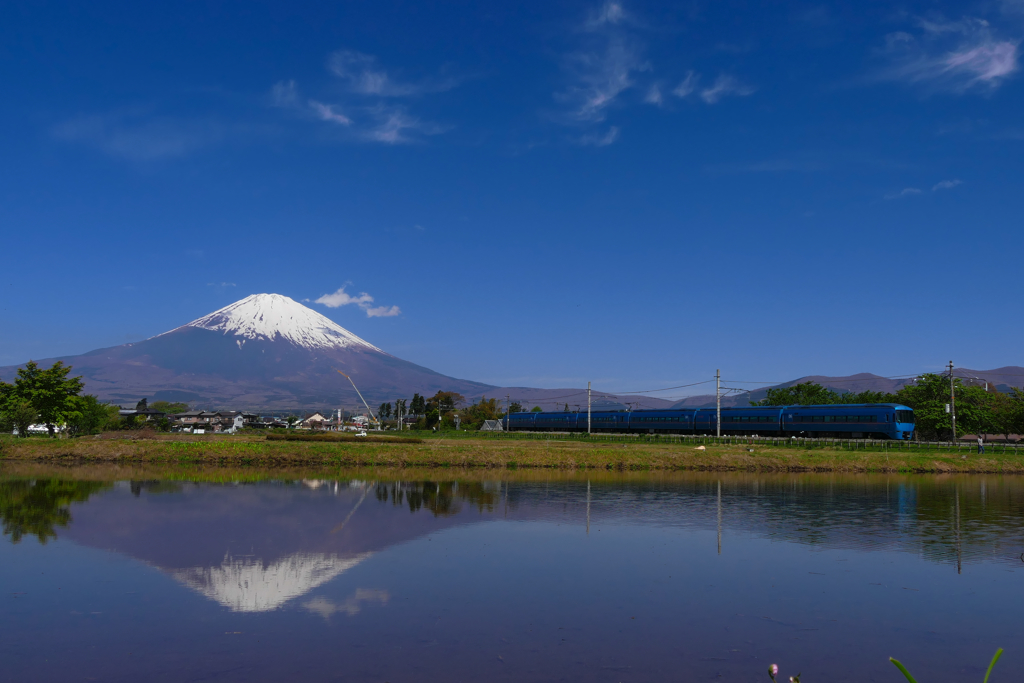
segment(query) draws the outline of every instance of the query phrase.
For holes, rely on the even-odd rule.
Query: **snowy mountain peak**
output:
[[[198,319],[178,329],[190,327],[218,331],[238,337],[237,343],[241,346],[248,340],[286,340],[298,346],[314,349],[361,347],[380,352],[382,351],[324,316],[286,296],[275,294],[254,294]]]

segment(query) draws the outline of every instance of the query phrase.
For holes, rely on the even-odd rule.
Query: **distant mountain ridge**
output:
[[[834,376],[812,375],[769,387],[765,387],[738,394],[733,393],[722,397],[722,406],[749,406],[749,402],[762,400],[766,397],[768,388],[784,388],[807,382],[813,382],[840,393],[872,391],[895,393],[904,386],[911,383],[914,377],[896,378],[889,378],[867,373],[860,373],[848,376]],[[966,383],[978,384],[987,382],[999,391],[1008,392],[1011,388],[1024,386],[1024,367],[1016,366],[1007,366],[990,370],[976,370],[954,367],[954,377],[959,378]],[[676,403],[672,406],[690,408],[714,406],[716,402],[714,394],[688,397]]]
[[[254,294],[202,317],[144,341],[91,351],[80,355],[36,360],[45,367],[60,359],[84,379],[86,392],[122,405],[134,405],[139,399],[179,401],[207,409],[240,409],[262,411],[286,411],[362,407],[350,384],[334,370],[341,370],[351,376],[372,407],[417,393],[428,396],[440,391],[455,391],[471,402],[484,396],[520,402],[527,409],[538,405],[547,410],[586,410],[586,388],[543,389],[524,387],[502,387],[451,377],[393,356],[291,298],[276,294]],[[811,380],[837,391],[895,391],[909,382],[909,378],[892,379],[863,373],[844,377],[812,375],[779,385],[784,387]],[[675,403],[651,397],[617,396],[612,392],[592,392],[593,409],[625,410],[628,404],[650,408],[715,406],[715,395],[692,396]],[[1004,391],[1024,384],[1024,367],[1009,366],[987,371],[956,369],[956,375],[991,382]],[[765,397],[768,387],[723,397],[723,406],[742,406]],[[19,366],[0,367],[0,378],[11,382]]]

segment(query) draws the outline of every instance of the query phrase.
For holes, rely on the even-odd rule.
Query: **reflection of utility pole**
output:
[[[586,533],[589,534],[590,520],[591,491],[591,486],[589,478],[587,481],[587,495],[586,518]]]
[[[951,413],[952,435],[952,443],[956,443],[955,414],[955,397],[953,371],[953,363],[951,360],[949,363],[950,387],[950,403]]]
[[[717,486],[717,531],[718,553],[720,556],[721,552],[721,537],[722,515],[721,488],[721,481],[718,479]]]
[[[961,546],[960,523],[960,515],[959,494],[958,487],[955,486],[955,531],[957,562],[957,570],[958,574],[962,574],[962,553]]]

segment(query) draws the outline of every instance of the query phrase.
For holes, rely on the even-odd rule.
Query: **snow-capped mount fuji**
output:
[[[197,328],[231,334],[238,338],[234,342],[240,347],[250,340],[276,341],[283,340],[308,349],[339,349],[358,346],[383,353],[380,349],[370,344],[324,316],[283,295],[273,294],[254,294],[165,334],[172,334],[184,328]]]
[[[336,368],[351,376],[370,404],[410,397],[416,392],[429,396],[438,391],[456,391],[471,399],[494,390],[490,385],[449,377],[389,354],[291,298],[276,294],[255,294],[172,330],[140,342],[102,349],[78,356],[37,360],[44,367],[59,359],[72,366],[74,375],[83,375],[85,390],[103,400],[132,405],[140,399],[182,401],[204,408],[263,410],[302,410],[362,406],[348,381],[335,372]],[[11,379],[16,367],[0,368],[0,378]]]

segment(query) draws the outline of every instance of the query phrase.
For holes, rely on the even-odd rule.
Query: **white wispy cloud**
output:
[[[376,122],[363,133],[367,138],[374,141],[389,144],[403,144],[417,142],[416,138],[407,133],[413,132],[423,135],[434,135],[444,132],[445,128],[431,123],[426,123],[408,114],[404,108],[398,107],[382,107],[375,108],[371,113]]]
[[[579,122],[600,122],[605,120],[607,110],[623,92],[635,85],[634,78],[636,73],[647,70],[649,66],[642,59],[638,49],[621,36],[611,36],[599,50],[574,53],[567,58],[565,65],[576,81],[563,92],[557,95],[558,99],[572,106],[569,117]]]
[[[229,287],[233,287],[237,286],[236,283],[230,282],[210,282],[207,286]]]
[[[937,183],[932,187],[932,192],[953,188],[963,183],[958,179],[954,179],[950,180],[944,180]]]
[[[690,70],[687,73],[684,79],[673,89],[673,93],[676,97],[685,98],[692,94],[696,88],[699,77],[694,71]]]
[[[592,11],[587,20],[585,26],[589,30],[595,30],[607,25],[617,25],[628,19],[629,17],[621,2],[609,0],[594,11]]]
[[[400,315],[402,310],[397,306],[381,306],[379,307],[365,308],[368,317],[391,317]]]
[[[314,299],[315,303],[323,304],[329,308],[336,308],[347,305],[353,304],[360,305],[373,303],[374,299],[369,294],[364,292],[355,297],[348,294],[344,286],[332,293],[323,295],[317,299]]]
[[[329,71],[346,85],[340,98],[336,89],[334,95],[341,103],[329,103],[311,98],[302,100],[295,80],[280,81],[271,88],[270,99],[274,106],[291,110],[299,116],[341,126],[350,131],[341,138],[394,145],[422,141],[423,136],[439,134],[451,128],[422,120],[409,112],[407,106],[394,104],[395,100],[450,90],[459,84],[459,79],[451,77],[431,77],[416,81],[407,81],[396,78],[380,65],[379,60],[374,56],[351,50],[341,50],[331,54],[328,63]]]
[[[997,37],[989,22],[974,17],[955,22],[920,20],[918,36],[904,31],[892,33],[887,36],[883,54],[892,63],[879,74],[879,79],[919,84],[935,89],[959,94],[974,90],[990,91],[996,89],[1019,68],[1019,41]]]
[[[181,120],[172,117],[152,116],[147,111],[84,116],[66,121],[54,127],[51,132],[56,139],[88,145],[110,155],[134,161],[148,161],[185,156],[201,148],[220,143],[226,136],[227,132],[224,126],[214,121]]]
[[[355,296],[346,293],[346,285],[341,287],[333,293],[325,294],[314,300],[314,303],[321,304],[329,308],[337,308],[348,305],[355,305],[366,312],[368,317],[391,317],[400,315],[401,311],[398,306],[373,306],[374,298],[365,291]]]
[[[723,74],[718,76],[712,86],[701,91],[700,96],[703,101],[709,104],[715,104],[724,97],[729,96],[750,96],[756,89],[740,82],[732,76]]]
[[[347,126],[352,125],[352,120],[348,117],[340,113],[334,111],[333,106],[319,102],[315,100],[308,100],[309,107],[320,120]]]
[[[649,104],[660,105],[663,103],[663,96],[660,84],[654,84],[649,88],[647,93],[644,98],[644,102]]]
[[[451,77],[443,78],[432,77],[418,81],[401,81],[390,74],[381,66],[377,57],[351,50],[340,50],[330,55],[329,64],[330,71],[347,84],[351,92],[364,95],[393,98],[408,97],[451,90],[459,84],[459,80]]]
[[[885,195],[884,198],[888,200],[896,199],[904,197],[922,194],[922,190],[914,187],[908,187],[898,192]]]
[[[271,100],[275,107],[290,107],[295,106],[298,102],[298,89],[295,80],[279,81],[271,88]]]
[[[579,143],[585,146],[591,146],[604,147],[612,144],[619,138],[619,128],[615,126],[611,126],[604,134],[586,135],[580,138]]]
[[[563,57],[563,66],[569,78],[569,84],[553,96],[566,107],[556,119],[567,125],[594,126],[604,123],[615,109],[640,102],[665,107],[667,92],[682,100],[696,94],[706,104],[716,104],[727,96],[740,97],[752,94],[756,89],[729,74],[722,74],[707,88],[698,91],[699,74],[690,69],[675,87],[665,85],[667,78],[653,78],[654,67],[645,56],[644,38],[657,34],[639,18],[629,12],[620,0],[607,0],[590,12],[582,25],[575,27],[574,32],[579,36],[581,47]],[[582,144],[599,145],[611,144],[618,136],[618,128],[614,126],[605,133],[590,132],[574,140]]]

